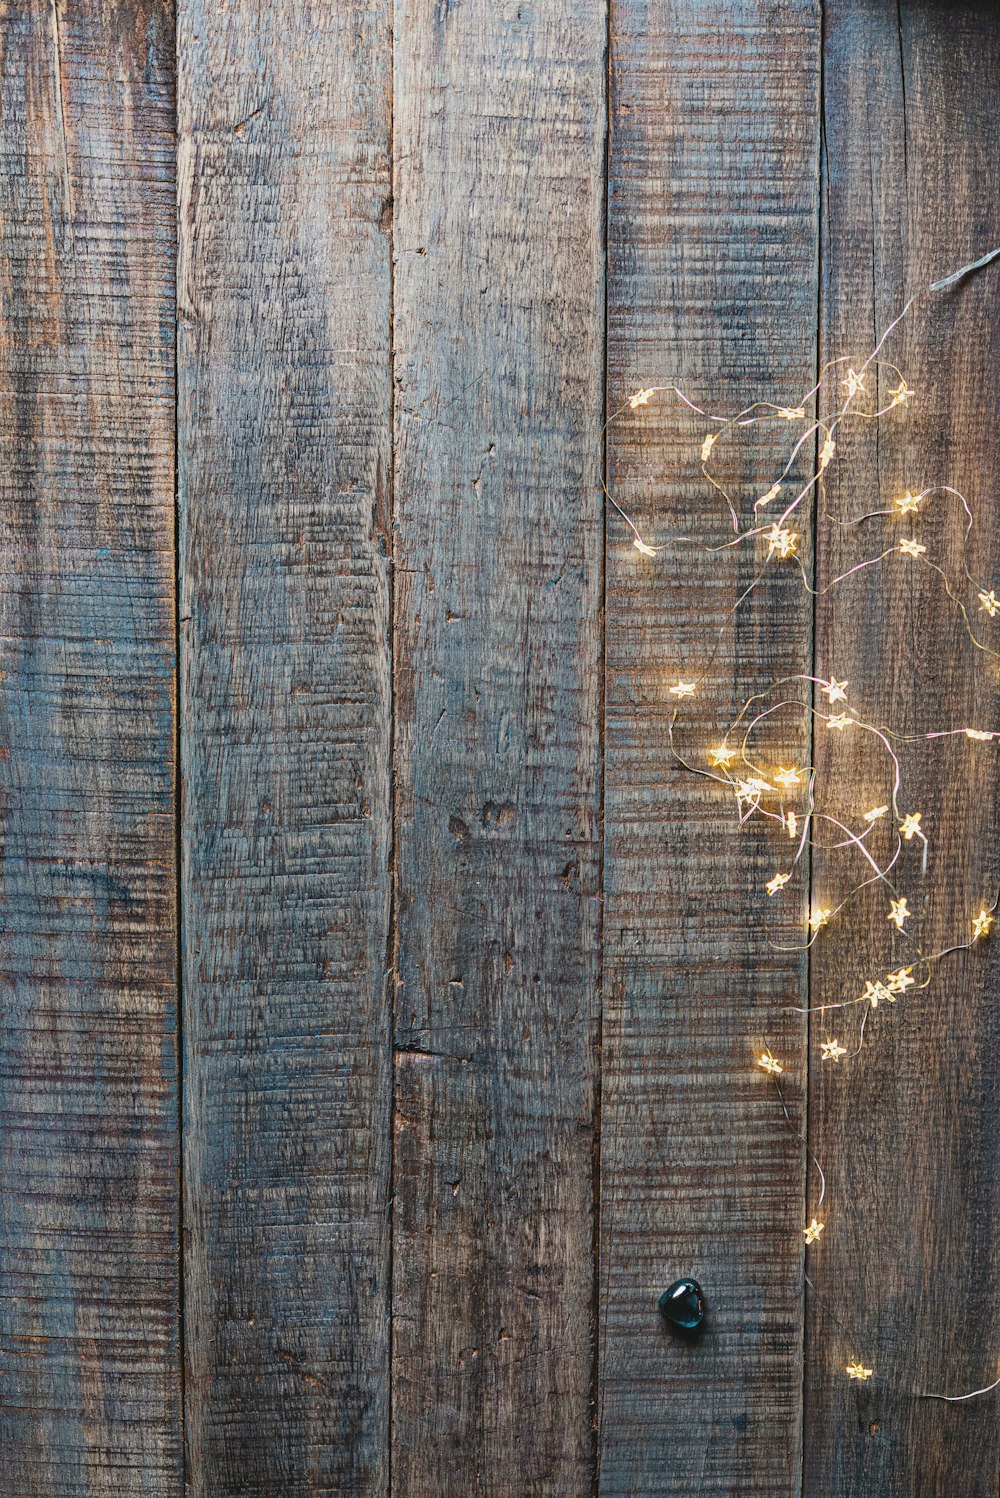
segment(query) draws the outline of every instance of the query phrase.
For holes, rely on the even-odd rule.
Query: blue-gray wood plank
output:
[[[11,1498],[88,1498],[179,1493],[174,696],[174,37],[170,6],[162,0],[28,0],[0,9],[0,827],[0,1491]]]

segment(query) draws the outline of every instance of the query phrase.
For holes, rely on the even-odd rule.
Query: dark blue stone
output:
[[[675,1282],[659,1297],[658,1307],[663,1316],[674,1325],[686,1330],[692,1330],[698,1327],[703,1320],[705,1308],[702,1290],[698,1282],[692,1279],[680,1279]]]

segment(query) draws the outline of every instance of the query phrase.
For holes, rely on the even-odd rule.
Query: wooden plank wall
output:
[[[0,1013],[0,1490],[17,1498],[302,1498],[325,1495],[953,1497],[997,1492],[996,1397],[949,1406],[914,1397],[991,1383],[998,1354],[996,981],[988,944],[953,961],[919,999],[870,1015],[865,1051],[849,1068],[813,1065],[826,1025],[791,1012],[871,977],[861,954],[887,938],[883,895],[806,958],[774,952],[833,873],[821,857],[761,919],[774,837],[737,831],[718,785],[682,776],[670,751],[671,681],[709,673],[674,729],[696,762],[761,679],[808,667],[849,680],[857,704],[902,730],[997,722],[996,670],[973,651],[934,573],[862,574],[841,607],[808,600],[794,571],[773,569],[744,618],[739,660],[726,619],[755,570],[750,555],[714,563],[672,538],[724,539],[697,457],[706,425],[665,395],[603,427],[635,388],[676,383],[719,410],[756,396],[797,403],[825,356],[864,356],[906,295],[1000,241],[992,181],[1000,131],[1000,36],[980,1],[500,0],[351,4],[120,0],[0,0],[0,780],[3,1009]],[[890,350],[922,397],[902,421],[844,441],[827,496],[835,513],[914,484],[956,482],[983,517],[967,557],[973,575],[996,586],[995,270],[918,306]],[[928,880],[906,864],[926,945],[947,939],[1000,881],[994,747],[961,741],[906,752],[907,784],[932,836]],[[688,1272],[704,1281],[710,1322],[697,1342],[670,1337],[655,1310],[659,1291]],[[836,776],[833,748],[801,713],[782,720],[782,753]],[[962,535],[944,503],[920,517],[922,538],[960,576]],[[802,1258],[814,1178],[801,1128],[829,1178],[825,1237]],[[821,584],[856,559],[857,533],[825,528],[814,562]],[[602,467],[613,492],[666,552],[647,559],[601,496]],[[723,456],[734,483],[757,479],[771,456],[761,440]],[[791,1130],[754,1047],[781,1053]],[[854,760],[842,794],[854,806],[868,769]],[[843,1374],[855,1355],[878,1370],[863,1386]]]
[[[0,750],[2,1018],[0,1035],[0,1490],[14,1498],[106,1498],[110,1494],[179,1493],[178,1276],[174,662],[174,41],[171,8],[161,0],[80,0],[72,5],[14,4],[1,6],[0,247]]]

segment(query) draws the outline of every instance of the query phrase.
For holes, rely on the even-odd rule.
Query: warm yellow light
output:
[[[900,553],[914,558],[918,558],[925,553],[927,548],[923,545],[912,539],[905,539],[900,542],[899,549]]]
[[[775,784],[782,789],[789,789],[802,783],[800,770],[794,767],[788,768],[780,766],[773,776]]]
[[[994,590],[980,591],[978,596],[981,608],[985,610],[991,618],[996,616],[1000,608],[1000,602]]]
[[[729,748],[725,743],[714,748],[710,752],[710,757],[711,763],[714,767],[729,768],[735,756],[735,751]]]
[[[785,825],[789,838],[794,840],[797,835],[798,829],[798,819],[794,811],[788,811],[785,815]]]
[[[822,1059],[837,1062],[842,1056],[846,1054],[846,1047],[842,1046],[836,1038],[833,1038],[821,1043]]]
[[[798,538],[798,534],[775,523],[763,534],[769,545],[769,555],[777,552],[783,560],[795,554]]]
[[[761,794],[774,790],[769,783],[761,779],[753,777],[749,779],[737,782],[735,788],[736,801],[757,800]]]
[[[864,820],[870,824],[888,814],[889,807],[885,805],[870,808],[864,815]]]
[[[894,995],[886,985],[879,981],[872,982],[868,980],[862,995],[862,1001],[868,1001],[872,1008],[877,1008],[880,1001],[894,1002]]]
[[[818,469],[821,474],[827,468],[833,457],[835,450],[835,444],[833,438],[828,435],[819,454]]]
[[[887,916],[888,920],[896,925],[899,930],[903,930],[905,922],[911,914],[905,897],[898,899],[891,900],[891,909]]]
[[[919,510],[920,498],[913,496],[911,492],[907,491],[903,496],[899,497],[895,500],[896,507],[900,514],[914,513]]]
[[[849,400],[854,398],[857,393],[865,388],[864,381],[865,377],[863,374],[859,375],[852,367],[849,367],[846,378],[841,383],[847,388]]]
[[[756,501],[756,507],[761,507],[766,505],[773,501],[778,495],[780,491],[780,483],[775,483],[767,492]]]
[[[899,827],[899,831],[904,840],[909,841],[916,835],[923,836],[920,826],[922,813],[916,812],[905,816]]]
[[[822,689],[831,705],[838,701],[847,701],[846,689],[849,683],[847,679],[840,683],[832,676],[830,680]]]
[[[874,1369],[855,1362],[846,1367],[846,1371],[849,1378],[856,1380],[863,1381],[868,1379],[873,1376]]]
[[[717,439],[718,433],[710,433],[705,436],[702,444],[701,453],[701,460],[703,464],[707,461],[713,447]]]
[[[641,390],[629,397],[628,404],[633,409],[646,405],[655,391],[653,388]]]
[[[826,720],[827,727],[832,730],[844,731],[854,723],[855,719],[846,712],[828,716]]]
[[[894,973],[888,974],[885,981],[886,987],[891,995],[896,995],[903,992],[910,986],[914,986],[915,982],[911,975],[913,967],[903,967]]]
[[[831,908],[825,908],[815,907],[808,918],[808,924],[811,930],[815,933],[828,924],[831,913]]]
[[[687,698],[695,695],[697,688],[697,683],[680,680],[669,689],[670,694],[678,698]]]
[[[907,386],[905,379],[901,377],[899,386],[890,392],[892,406],[904,404],[912,398],[916,392]]]
[[[795,408],[780,408],[776,413],[778,417],[788,420],[793,420],[805,418],[805,411],[804,407],[797,407]]]
[[[804,1228],[804,1232],[805,1242],[807,1245],[815,1243],[819,1238],[824,1228],[825,1224],[817,1221],[816,1217],[814,1216],[808,1226]]]
[[[652,547],[645,542],[640,537],[636,536],[633,541],[633,545],[641,554],[652,557],[657,555],[658,548]]]
[[[783,1072],[783,1068],[779,1062],[773,1057],[769,1051],[764,1051],[758,1058],[756,1064],[759,1068],[772,1075],[778,1075]]]
[[[964,731],[966,737],[973,740],[984,741],[991,741],[995,736],[992,732],[979,730],[967,727]]]
[[[973,940],[975,941],[988,934],[994,922],[994,915],[984,907],[974,919],[973,924]]]
[[[769,897],[774,895],[789,882],[791,875],[788,873],[776,873],[766,885],[766,890]]]

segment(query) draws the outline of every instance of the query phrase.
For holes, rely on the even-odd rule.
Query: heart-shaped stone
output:
[[[659,1298],[658,1307],[662,1315],[673,1324],[685,1330],[693,1330],[700,1325],[704,1317],[705,1308],[702,1288],[696,1280],[686,1278],[675,1281]]]

